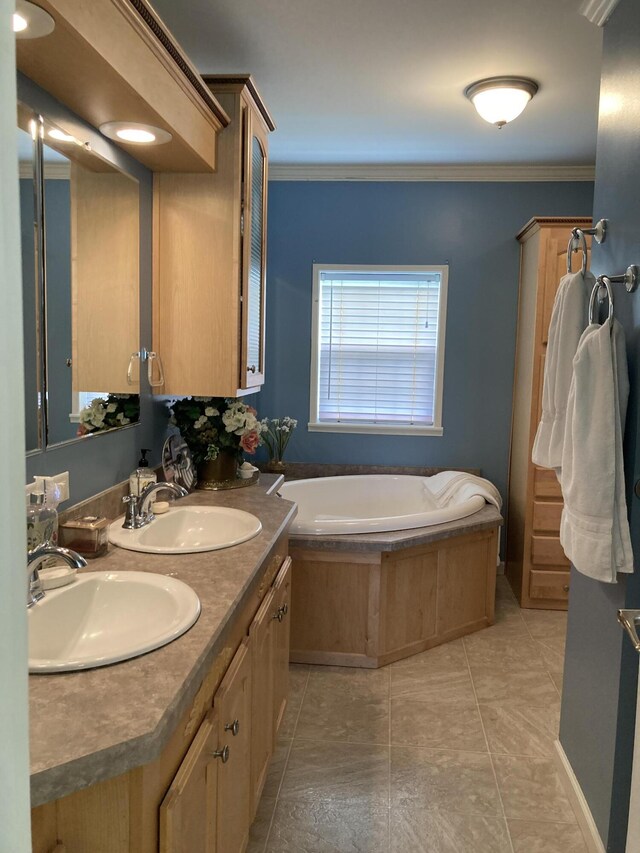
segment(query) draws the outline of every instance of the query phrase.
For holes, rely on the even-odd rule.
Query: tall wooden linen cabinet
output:
[[[521,261],[509,480],[506,574],[522,607],[566,610],[569,594],[570,566],[559,541],[560,520],[563,506],[560,488],[554,471],[536,467],[531,460],[532,448],[541,413],[543,378],[549,326],[554,299],[561,278],[567,271],[567,247],[572,227],[591,227],[591,220],[586,218],[535,217],[526,224],[516,237],[521,242]],[[579,252],[572,256],[572,269],[579,270],[583,255]]]
[[[268,133],[276,128],[249,75],[204,76],[204,81],[232,120],[219,136],[217,170],[214,174],[162,173],[154,174],[154,236],[153,345],[163,372],[154,378],[156,393],[174,396],[190,395],[234,397],[259,390],[264,382],[264,347]]]

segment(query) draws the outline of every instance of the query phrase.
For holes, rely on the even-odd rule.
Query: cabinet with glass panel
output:
[[[154,347],[163,362],[163,382],[156,392],[167,395],[236,396],[257,391],[264,382],[264,340],[268,134],[275,126],[249,75],[210,76],[203,78],[232,121],[220,136],[216,174],[156,174],[154,181]]]

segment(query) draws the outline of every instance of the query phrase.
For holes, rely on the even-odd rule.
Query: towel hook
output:
[[[611,321],[614,315],[614,309],[613,296],[610,277],[605,276],[599,276],[591,292],[589,303],[589,312],[588,317],[590,326],[596,322],[595,315],[595,310],[596,298],[600,301],[599,295],[602,287],[606,289],[606,293],[609,303],[608,319]]]
[[[600,219],[593,228],[582,229],[577,227],[572,229],[567,248],[567,273],[571,273],[571,257],[572,253],[581,249],[583,254],[581,271],[584,277],[587,269],[587,253],[588,249],[586,239],[586,235],[592,236],[597,243],[601,244],[605,242],[607,234],[608,220],[604,219]]]
[[[636,265],[630,265],[624,274],[611,276],[603,275],[598,276],[597,282],[602,285],[606,285],[607,280],[610,284],[617,283],[624,283],[627,292],[632,293],[637,289],[640,278],[640,268]]]

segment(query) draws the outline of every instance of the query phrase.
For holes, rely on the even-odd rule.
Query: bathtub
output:
[[[429,487],[429,478],[412,475],[380,475],[376,474],[317,478],[287,482],[279,488],[279,495],[298,504],[298,514],[291,528],[291,534],[325,535],[367,533],[413,529],[449,522],[471,515],[485,507],[485,500],[481,495],[465,496],[464,492],[441,507]]]

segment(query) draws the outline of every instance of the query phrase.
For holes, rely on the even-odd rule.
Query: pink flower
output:
[[[252,430],[241,437],[240,442],[241,449],[250,454],[254,454],[260,442],[260,438],[257,430]]]
[[[257,415],[257,410],[254,408],[250,406],[247,406],[247,412],[255,416]]]

